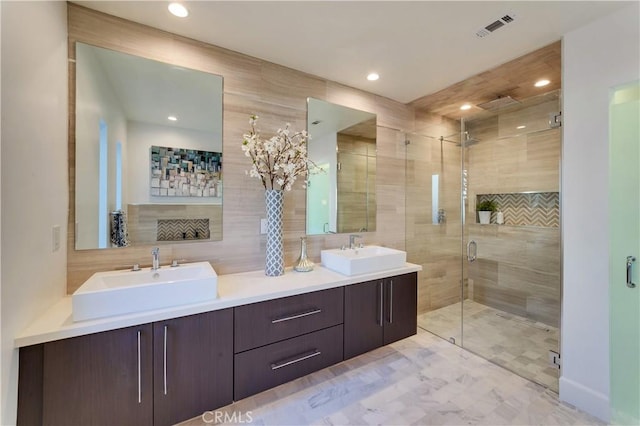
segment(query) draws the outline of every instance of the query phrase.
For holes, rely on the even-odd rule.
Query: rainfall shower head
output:
[[[504,97],[499,97],[493,100],[477,105],[477,107],[481,108],[488,111],[492,111],[503,108],[520,103],[521,102],[515,99],[510,96],[502,96]]]
[[[480,140],[476,138],[471,136],[468,131],[465,131],[464,134],[463,140],[464,144],[464,147],[468,147],[476,144],[481,141]],[[463,145],[461,142],[457,142],[456,145],[459,146]]]

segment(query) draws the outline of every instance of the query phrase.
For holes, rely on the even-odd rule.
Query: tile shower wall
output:
[[[468,267],[468,297],[477,302],[554,326],[559,327],[560,301],[560,244],[558,196],[559,189],[560,129],[548,129],[548,113],[558,112],[558,99],[552,99],[517,111],[501,114],[494,117],[467,123],[467,131],[480,142],[467,148],[468,196],[466,241],[475,240],[478,246],[478,260]],[[475,203],[487,197],[497,199],[505,215],[506,225],[479,225],[476,218]],[[530,191],[537,194],[522,194]]]
[[[406,249],[409,262],[422,265],[423,270],[418,277],[418,314],[423,313],[455,303],[460,302],[460,283],[462,278],[461,253],[460,178],[460,147],[454,143],[438,141],[439,136],[459,133],[460,127],[459,122],[438,116],[431,115],[422,120],[419,134],[407,134],[406,186]],[[434,210],[434,201],[438,203],[437,209],[442,209],[445,215],[444,220],[438,223],[437,214]],[[433,197],[432,189],[434,176],[438,176],[438,197]]]
[[[68,7],[70,54],[69,69],[73,71],[74,61],[73,41],[78,41],[220,75],[224,78],[223,144],[225,177],[222,241],[168,244],[161,247],[162,259],[176,258],[191,261],[210,261],[219,274],[263,269],[266,238],[259,233],[260,218],[265,217],[264,191],[259,181],[245,176],[249,163],[240,148],[242,136],[249,128],[249,115],[260,115],[260,127],[264,135],[272,133],[288,121],[296,129],[306,129],[307,96],[377,114],[377,161],[386,166],[376,172],[377,227],[375,232],[364,233],[365,243],[377,243],[400,249],[405,249],[404,203],[405,199],[405,159],[404,132],[413,130],[418,121],[412,107],[288,68],[87,9],[70,3]],[[67,292],[72,293],[94,272],[150,261],[149,244],[111,250],[74,250],[75,192],[75,151],[73,113],[73,100],[70,104],[69,148],[70,192],[67,274],[68,278]],[[299,237],[305,234],[306,192],[300,185],[285,195],[283,224],[284,232],[285,265],[292,265],[299,253]],[[320,250],[345,244],[346,235],[321,235],[308,238],[308,252],[313,261],[319,262]],[[71,101],[75,85],[70,81]]]

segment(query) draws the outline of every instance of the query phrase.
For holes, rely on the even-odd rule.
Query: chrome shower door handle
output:
[[[469,263],[474,262],[477,258],[477,244],[474,240],[470,240],[467,244],[467,259]]]
[[[633,256],[627,256],[626,261],[626,281],[627,287],[631,288],[635,288],[636,284],[632,282],[633,278],[633,273],[632,275],[633,268],[633,264],[636,260],[637,259]]]

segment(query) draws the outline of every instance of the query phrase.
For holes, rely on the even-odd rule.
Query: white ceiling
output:
[[[166,1],[76,1],[80,5],[293,68],[327,79],[406,103],[442,89],[558,40],[566,33],[630,3],[614,1],[313,1],[184,1],[190,11],[189,17],[181,19],[168,14]],[[516,20],[481,39],[475,32],[508,13],[516,16]],[[377,82],[368,82],[365,77],[373,70],[382,76]]]
[[[79,43],[76,52],[76,59],[78,63],[91,61],[91,55],[95,58],[103,76],[106,78],[125,115],[128,120],[212,133],[214,140],[221,141],[222,119],[222,78],[212,74],[179,67],[119,52]],[[177,116],[177,122],[168,121],[167,116]]]

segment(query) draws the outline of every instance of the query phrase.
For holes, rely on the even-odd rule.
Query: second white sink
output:
[[[341,250],[343,249],[321,250],[321,257],[322,265],[332,270],[348,276],[382,271],[401,267],[405,266],[406,260],[406,252],[399,250],[377,246],[366,246],[362,248]]]
[[[99,272],[91,276],[72,296],[72,312],[74,321],[79,321],[194,303],[202,302],[217,298],[217,274],[208,262],[196,262],[173,267],[166,266],[156,270],[146,268],[139,271],[121,271]]]

